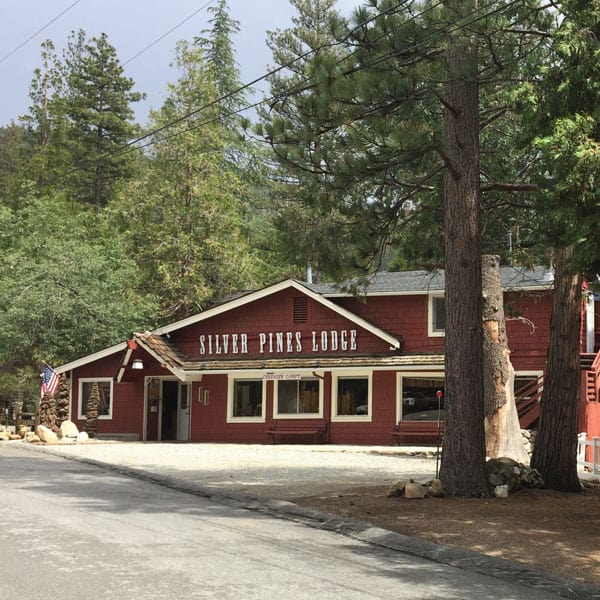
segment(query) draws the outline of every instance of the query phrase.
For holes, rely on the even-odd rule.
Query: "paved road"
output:
[[[389,539],[379,530],[360,528],[361,536],[346,535],[288,520],[277,519],[264,512],[246,510],[233,503],[218,503],[197,494],[178,491],[139,477],[129,477],[111,469],[66,460],[16,444],[0,444],[0,598],[25,597],[35,600],[51,598],[138,599],[144,600],[185,598],[246,599],[374,599],[403,598],[408,599],[555,600],[560,597],[547,589],[536,590],[462,568],[416,557],[394,549],[395,533]]]

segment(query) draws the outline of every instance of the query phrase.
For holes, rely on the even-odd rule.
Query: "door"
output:
[[[189,441],[190,416],[190,397],[189,399],[190,386],[185,383],[180,383],[178,387],[178,400],[177,423],[177,441]]]

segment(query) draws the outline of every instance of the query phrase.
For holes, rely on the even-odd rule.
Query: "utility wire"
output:
[[[201,7],[195,11],[187,17],[178,23],[158,38],[153,41],[133,56],[128,59],[122,63],[123,67],[137,58],[155,45],[181,26],[207,7],[214,2],[214,0],[210,0]]]
[[[71,9],[81,2],[81,0],[76,0],[50,21],[41,28],[34,33],[15,48],[7,54],[0,59],[0,63],[4,62],[7,59],[14,54],[51,25]]]
[[[356,26],[341,40],[323,44],[264,74],[250,82],[199,107],[174,120],[128,142],[115,151],[106,153],[103,157],[112,156],[117,156],[127,151],[140,142],[188,119],[216,105],[280,71],[289,67],[299,60],[305,58],[321,49],[341,45],[356,31],[365,25],[387,14],[392,14],[398,11],[401,6],[395,6],[373,16]],[[465,28],[494,14],[507,7],[518,4],[521,0],[513,0],[506,5],[496,8],[482,14],[476,9],[446,33],[452,33],[460,29]],[[141,149],[186,133],[211,123],[219,121],[221,117],[214,117],[146,143],[136,147]],[[398,55],[398,51],[394,51],[379,57],[371,63],[366,63],[342,73],[342,77],[376,65],[386,59]],[[409,19],[401,23],[396,30],[442,4],[445,0],[440,0],[435,4],[414,15]],[[228,114],[232,115],[240,113],[275,99],[277,97],[271,97],[243,107]],[[298,87],[310,80],[306,78],[286,93],[286,97],[310,89],[313,85]],[[428,41],[424,39],[407,49],[413,52]],[[355,51],[340,58],[337,64],[346,60],[358,51]],[[376,39],[380,39],[391,33],[387,31]],[[491,2],[487,8],[491,8],[495,2]],[[470,22],[469,17],[474,17]]]

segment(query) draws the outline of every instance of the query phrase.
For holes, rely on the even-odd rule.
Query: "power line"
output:
[[[123,66],[131,62],[162,40],[170,34],[192,18],[197,14],[205,9],[214,2],[214,0],[210,0],[201,7],[195,11],[187,17],[178,23],[158,38],[153,41],[133,56],[128,59],[122,63]]]
[[[34,33],[15,48],[7,54],[0,59],[0,63],[4,62],[7,59],[14,54],[28,43],[33,39],[39,34],[46,29],[71,9],[81,2],[81,0],[76,0],[50,21],[41,28]]]
[[[183,115],[128,142],[114,151],[106,153],[104,157],[117,156],[127,151],[140,142],[190,118],[253,86],[257,83],[267,78],[322,49],[341,45],[356,31],[365,25],[387,14],[392,14],[400,9],[409,0],[405,0],[398,5],[376,14],[355,26],[342,40],[325,43],[302,54],[290,61],[262,75],[230,92],[219,97]],[[505,6],[493,8],[493,4],[502,0],[494,0],[485,9],[490,11],[482,14],[480,9],[476,9],[445,33],[452,33],[460,29],[465,28],[500,11],[504,8],[517,4],[521,0],[512,0]],[[137,147],[141,149],[186,133],[208,124],[218,121],[221,117],[214,117],[172,133]],[[389,58],[400,55],[397,51],[392,51],[369,62],[345,71],[340,75],[345,76],[376,65]],[[392,31],[396,31],[410,22],[422,16],[427,12],[443,4],[444,0],[439,1],[403,22]],[[247,105],[228,114],[235,115],[256,107],[276,98],[272,96],[255,103]],[[306,78],[288,91],[285,97],[310,89],[312,85],[300,87],[308,82],[310,78]],[[423,39],[406,50],[413,52],[426,43],[427,39]],[[358,51],[354,51],[341,57],[336,64],[340,64]],[[390,34],[388,30],[380,35],[375,41]],[[433,36],[435,32],[431,32],[427,37]]]

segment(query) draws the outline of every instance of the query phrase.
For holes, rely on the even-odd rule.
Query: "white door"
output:
[[[189,385],[184,383],[180,383],[178,392],[177,431],[177,441],[189,441],[190,413]]]

